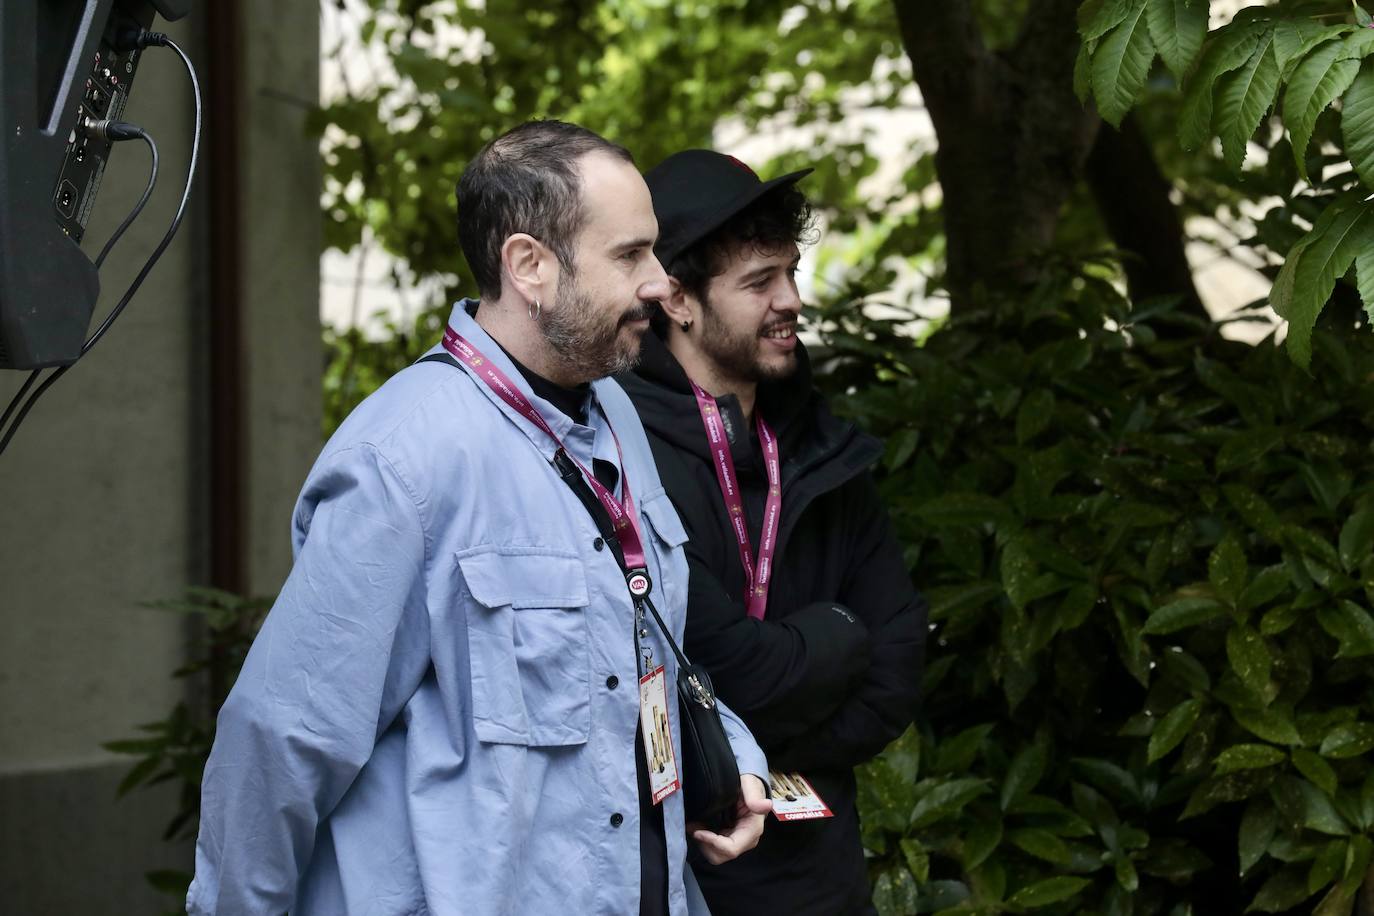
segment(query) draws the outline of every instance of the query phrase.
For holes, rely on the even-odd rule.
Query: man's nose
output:
[[[644,301],[656,300],[661,302],[669,297],[670,289],[668,275],[656,256],[650,256],[650,263],[645,266],[650,275],[642,282],[637,291],[638,297]]]
[[[771,307],[774,311],[798,313],[802,310],[802,304],[797,286],[794,280],[787,278],[783,284],[783,288],[773,299]]]

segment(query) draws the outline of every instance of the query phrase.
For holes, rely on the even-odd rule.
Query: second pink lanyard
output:
[[[768,484],[757,562],[750,542],[747,522],[734,463],[717,404],[710,394],[693,381],[692,386],[707,436],[714,469],[737,541],[746,580],[746,607],[748,615],[757,620],[765,616],[774,555],[776,551],[781,502],[779,450],[776,437],[756,409],[756,428],[763,453]]]

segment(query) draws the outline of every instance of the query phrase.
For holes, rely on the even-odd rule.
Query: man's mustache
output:
[[[640,302],[638,305],[626,311],[622,316],[618,322],[622,325],[634,321],[647,320],[653,317],[657,303],[655,302]]]

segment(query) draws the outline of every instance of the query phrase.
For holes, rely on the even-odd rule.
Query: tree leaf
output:
[[[1250,58],[1261,39],[1261,33],[1251,25],[1233,23],[1215,31],[1204,51],[1197,69],[1189,80],[1179,118],[1179,138],[1184,149],[1196,149],[1209,135],[1212,123],[1215,83],[1221,75],[1244,65]]]
[[[990,722],[970,727],[943,741],[937,746],[931,773],[963,773],[969,769],[977,755],[980,746],[995,727]]]
[[[1357,286],[1369,321],[1374,323],[1374,247],[1362,249],[1356,256]]]
[[[1277,829],[1278,821],[1277,812],[1269,801],[1263,798],[1255,798],[1248,803],[1240,825],[1238,836],[1238,855],[1241,875],[1244,876],[1264,855]]]
[[[1330,296],[1336,280],[1347,271],[1362,246],[1374,245],[1374,207],[1363,203],[1364,192],[1354,191],[1343,195],[1324,210],[1309,233],[1295,245],[1275,282],[1270,299],[1271,307],[1290,323],[1286,345],[1295,364],[1305,368],[1311,364],[1311,332],[1317,317]]]
[[[914,453],[920,438],[920,434],[918,430],[908,428],[900,431],[888,441],[885,452],[884,466],[889,470],[897,469],[904,465]]]
[[[1245,685],[1256,694],[1262,694],[1268,685],[1272,667],[1272,657],[1262,636],[1249,627],[1237,625],[1228,632],[1226,643],[1227,655],[1232,669]]]
[[[921,518],[934,525],[957,525],[986,523],[998,521],[1010,516],[1010,509],[1002,502],[992,497],[977,493],[955,492],[933,498],[921,504],[915,511]]]
[[[1062,876],[1040,881],[1023,888],[1013,895],[1008,901],[1010,905],[1029,907],[1039,907],[1069,899],[1083,890],[1091,883],[1088,879]]]
[[[1220,775],[1245,769],[1255,769],[1274,765],[1287,760],[1287,755],[1283,750],[1271,745],[1259,744],[1242,744],[1229,747],[1219,755],[1215,763],[1215,774]]]
[[[1086,104],[1091,91],[1091,74],[1092,60],[1097,48],[1098,41],[1085,39],[1081,43],[1075,62],[1073,74],[1073,85],[1075,93],[1080,102]]]
[[[1205,813],[1219,804],[1239,801],[1253,797],[1269,788],[1279,771],[1271,768],[1250,768],[1211,777],[1200,783],[1190,796],[1179,820],[1185,820]]]
[[[972,777],[966,777],[942,782],[932,787],[919,798],[911,814],[910,823],[912,827],[920,828],[929,826],[960,810],[969,802],[988,791],[986,780]]]
[[[926,883],[929,879],[930,855],[923,845],[916,839],[904,836],[900,843],[904,858],[910,870],[918,885]]]
[[[1360,69],[1358,61],[1343,59],[1344,45],[1336,40],[1319,46],[1302,59],[1290,77],[1283,99],[1284,120],[1289,132],[1292,150],[1299,174],[1305,181],[1309,180],[1306,167],[1306,154],[1318,116],[1349,87]]]
[[[1348,600],[1341,600],[1333,606],[1321,608],[1317,613],[1317,618],[1323,629],[1340,642],[1336,658],[1359,658],[1374,654],[1374,618],[1362,607]]]
[[[1246,912],[1256,911],[1265,912],[1280,912],[1291,909],[1312,895],[1307,891],[1306,876],[1301,869],[1289,867],[1270,877],[1262,886],[1247,908]]]
[[[1058,865],[1070,865],[1074,860],[1074,855],[1069,846],[1056,835],[1047,830],[1035,828],[1027,828],[1010,831],[1006,837],[1011,843],[1030,855]]]
[[[1352,0],[1352,4],[1357,24],[1361,27],[1370,27],[1374,19],[1368,11],[1361,7],[1357,0]]]
[[[1189,67],[1201,49],[1207,30],[1209,0],[1147,0],[1147,21],[1154,44],[1164,62],[1177,81],[1181,82]]]
[[[1308,828],[1324,834],[1336,836],[1348,836],[1351,832],[1349,826],[1337,811],[1331,800],[1312,784],[1303,779],[1290,776],[1279,779],[1274,785],[1272,795],[1281,812],[1294,828]]]
[[[1292,752],[1293,763],[1300,773],[1317,786],[1329,797],[1334,797],[1338,787],[1338,778],[1333,768],[1319,755],[1307,749],[1295,748]]]
[[[1234,171],[1240,171],[1246,157],[1249,141],[1276,98],[1279,82],[1279,64],[1273,48],[1273,31],[1265,31],[1249,59],[1241,66],[1218,81],[1217,90],[1217,129],[1222,141],[1224,156],[1227,165]]]
[[[1114,869],[1117,882],[1127,893],[1135,893],[1139,886],[1139,877],[1135,866],[1129,858],[1123,856],[1116,859]]]
[[[1327,843],[1312,862],[1307,879],[1309,892],[1314,893],[1326,887],[1336,880],[1344,866],[1349,847],[1348,840],[1338,839]]]
[[[1201,701],[1194,699],[1182,702],[1159,722],[1149,740],[1147,762],[1151,763],[1163,757],[1175,748],[1186,736],[1199,717],[1202,707]]]
[[[1349,916],[1353,911],[1356,897],[1355,892],[1349,891],[1338,885],[1332,887],[1326,895],[1312,912],[1312,916]]]
[[[1363,722],[1355,722],[1339,725],[1330,731],[1323,740],[1318,751],[1324,757],[1340,759],[1358,756],[1374,747],[1374,724]]]
[[[874,883],[872,901],[880,916],[904,916],[917,911],[917,887],[912,875],[905,867],[898,866],[882,873]]]
[[[1374,548],[1374,509],[1363,509],[1350,516],[1343,525],[1339,538],[1339,553],[1342,564],[1347,571],[1352,571],[1369,557]]]
[[[1374,59],[1366,59],[1343,98],[1342,119],[1342,132],[1346,155],[1367,188],[1374,189]]]
[[[1223,614],[1224,610],[1221,603],[1211,598],[1196,597],[1176,600],[1160,607],[1151,613],[1141,632],[1147,635],[1164,635],[1207,622]]]
[[[1351,31],[1351,26],[1346,23],[1325,26],[1314,20],[1299,18],[1295,19],[1279,19],[1274,23],[1275,35],[1275,52],[1282,70],[1282,78],[1285,83],[1293,74],[1298,63],[1317,46],[1333,38],[1340,38]]]
[[[1098,6],[1094,15],[1085,24],[1080,17],[1080,34],[1086,40],[1095,40],[1100,38],[1119,24],[1132,12],[1142,4],[1145,0],[1105,0]],[[1085,3],[1080,9],[1080,13],[1089,12],[1089,4]]]
[[[1238,484],[1231,484],[1223,487],[1222,491],[1227,500],[1247,524],[1271,540],[1278,540],[1282,534],[1283,526],[1277,514],[1267,501],[1252,489]]]
[[[1015,425],[1015,433],[1018,444],[1023,444],[1034,438],[1046,429],[1054,418],[1055,396],[1048,388],[1037,388],[1023,399],[1018,409]]]
[[[1343,877],[1342,885],[1345,889],[1353,891],[1359,888],[1365,881],[1371,860],[1374,856],[1374,842],[1364,835],[1360,834],[1351,837]]]
[[[980,866],[999,846],[1003,837],[1003,824],[1000,818],[980,818],[975,819],[965,835],[963,847],[962,864],[965,871],[970,872]]]
[[[1154,47],[1145,18],[1145,0],[1136,0],[1136,4],[1114,28],[1101,38],[1092,62],[1091,81],[1099,112],[1105,121],[1117,128],[1143,88],[1154,56]]]
[[[1262,569],[1241,593],[1237,606],[1242,612],[1247,612],[1267,604],[1292,585],[1291,575],[1286,566],[1280,564]]]
[[[1035,742],[1022,749],[1011,762],[1002,789],[1000,799],[1000,806],[1004,812],[1016,801],[1035,788],[1042,777],[1047,765],[1047,753],[1043,744]]]
[[[1286,434],[1285,430],[1274,427],[1256,428],[1237,433],[1228,438],[1218,451],[1216,465],[1219,474],[1242,468],[1255,462],[1284,441]]]
[[[1249,709],[1241,707],[1232,708],[1231,712],[1236,721],[1248,731],[1272,743],[1293,746],[1301,744],[1301,738],[1292,717],[1291,711],[1277,706],[1272,706],[1262,710]]]
[[[1208,563],[1209,580],[1218,596],[1233,606],[1237,605],[1244,590],[1248,573],[1248,566],[1244,552],[1237,538],[1228,533],[1218,544],[1211,554]]]

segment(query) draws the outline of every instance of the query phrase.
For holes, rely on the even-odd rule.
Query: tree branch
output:
[[[1150,146],[1134,115],[1127,115],[1118,132],[1103,124],[1088,158],[1085,176],[1109,235],[1124,254],[1123,264],[1131,297],[1137,301],[1154,296],[1181,295],[1184,309],[1207,318],[1185,252],[1186,240],[1178,212],[1170,198],[1171,185],[1159,169]]]

